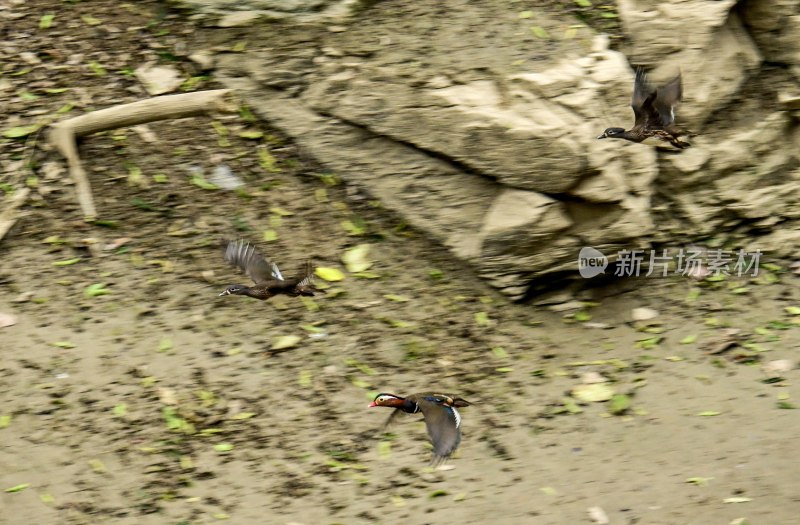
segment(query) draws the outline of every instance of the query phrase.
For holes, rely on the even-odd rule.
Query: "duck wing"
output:
[[[313,287],[314,270],[310,260],[306,262],[306,263],[303,275],[297,285],[299,287]]]
[[[433,445],[434,461],[438,462],[450,456],[459,446],[461,439],[461,416],[455,407],[422,398],[419,402],[419,407],[423,414],[428,434]]]
[[[665,127],[673,124],[675,120],[675,108],[682,99],[682,83],[681,74],[679,74],[663,86],[658,88],[656,97],[652,105],[658,114],[660,124]]]
[[[642,68],[637,68],[636,71],[633,94],[631,101],[631,106],[635,115],[634,129],[638,129],[645,128],[659,121],[659,115],[653,104],[657,94],[648,81],[647,76]]]
[[[382,428],[384,432],[385,431],[399,414],[405,412],[400,408],[395,408],[387,419]]]
[[[265,283],[271,279],[284,280],[276,264],[269,261],[251,245],[243,240],[235,241],[222,240],[223,256],[226,262],[241,269],[244,272],[257,284]]]

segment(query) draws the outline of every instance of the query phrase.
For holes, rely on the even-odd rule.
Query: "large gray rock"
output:
[[[617,0],[618,12],[626,34],[631,41],[637,63],[653,65],[670,55],[689,49],[706,49],[710,47],[713,35],[726,21],[730,10],[736,4],[736,0]]]
[[[573,133],[587,135],[592,134],[584,121],[562,107],[530,93],[515,91],[506,101],[494,81],[486,80],[435,89],[419,89],[393,78],[373,72],[372,77],[338,74],[320,82],[305,93],[303,99],[316,110],[359,125],[381,134],[445,156],[473,170],[495,178],[504,184],[517,188],[550,193],[563,192],[575,183],[587,165],[579,143],[572,137]]]
[[[786,71],[764,79],[759,44],[768,57],[795,44],[781,40],[798,2],[779,1],[779,12],[771,13],[756,0],[732,12],[733,0],[618,1],[619,11],[632,46],[629,57],[609,48],[609,38],[581,28],[570,38],[557,37],[568,22],[536,12],[536,33],[525,19],[498,2],[465,2],[443,22],[439,2],[374,3],[357,23],[333,28],[322,25],[285,23],[267,34],[260,50],[217,56],[223,82],[244,92],[255,111],[293,138],[306,153],[365,191],[476,268],[487,281],[512,298],[523,297],[529,284],[561,271],[575,274],[578,251],[590,245],[611,256],[622,249],[646,249],[653,243],[691,243],[739,223],[761,229],[790,227],[799,217],[800,130],[789,111],[796,111],[799,90]],[[677,152],[616,140],[595,140],[606,127],[633,125],[630,103],[634,75],[631,65],[660,65],[650,74],[656,83],[682,70],[685,100],[678,110],[678,122],[694,131],[691,148]],[[738,17],[743,11],[753,40]],[[327,2],[322,10],[345,3]],[[288,16],[303,19],[302,10]],[[761,89],[775,89],[762,97]]]
[[[735,97],[750,75],[756,72],[761,62],[761,54],[735,14],[730,14],[725,23],[713,31],[706,47],[686,47],[681,51],[667,57],[653,73],[655,78],[666,78],[681,69],[683,75],[684,99],[678,110],[678,119],[691,129],[696,130],[702,127],[712,114],[729,104]]]
[[[800,19],[800,0],[748,0],[742,3],[742,14],[744,23],[748,26],[750,33],[766,59],[772,62],[779,62],[795,66],[800,66]]]

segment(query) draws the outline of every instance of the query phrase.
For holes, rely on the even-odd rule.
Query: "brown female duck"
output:
[[[304,274],[298,277],[285,279],[275,263],[267,260],[253,247],[248,243],[242,240],[237,241],[221,240],[223,255],[226,262],[241,269],[254,281],[255,285],[249,287],[245,285],[237,284],[230,285],[218,296],[231,295],[244,295],[262,300],[281,294],[292,296],[311,296],[320,291],[313,285],[313,269],[311,263],[307,261]]]
[[[655,89],[650,86],[643,70],[639,68],[636,72],[633,95],[631,105],[635,115],[634,125],[629,131],[619,127],[607,128],[597,139],[614,138],[623,139],[633,142],[640,143],[650,138],[667,142],[679,149],[690,147],[689,143],[679,140],[680,134],[685,136],[686,132],[675,125],[675,108],[682,99],[682,83],[680,74],[661,87]]]
[[[402,397],[392,394],[382,393],[377,395],[369,407],[382,406],[395,408],[383,427],[386,428],[400,412],[411,413],[422,412],[428,433],[432,443],[434,452],[433,463],[437,464],[448,458],[457,448],[461,439],[461,416],[455,407],[465,407],[471,404],[462,398],[449,394],[427,393],[420,393]]]

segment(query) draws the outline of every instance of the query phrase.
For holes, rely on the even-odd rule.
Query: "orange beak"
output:
[[[374,402],[371,402],[368,406],[368,408],[379,406],[375,403],[377,402],[372,401]]]

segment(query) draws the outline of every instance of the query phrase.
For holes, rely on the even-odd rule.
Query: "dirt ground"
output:
[[[581,302],[562,312],[538,303],[510,304],[461,265],[373,201],[299,156],[292,145],[244,111],[238,115],[149,124],[151,134],[124,129],[91,136],[81,145],[101,215],[98,223],[85,224],[55,153],[36,150],[33,173],[25,168],[32,140],[1,138],[2,192],[28,184],[34,195],[0,248],[0,313],[13,315],[17,323],[0,329],[0,523],[306,524],[555,524],[602,523],[604,513],[612,524],[795,524],[800,513],[796,439],[800,431],[797,356],[800,295],[789,263],[764,256],[759,277],[696,282],[681,278],[641,278],[563,294],[562,301]],[[187,90],[220,87],[195,71],[181,55],[203,46],[205,34],[153,0],[124,4],[99,0],[90,2],[8,2],[4,9],[0,99],[6,107],[2,131],[62,115],[67,116],[145,97],[130,71],[151,59],[173,65],[194,76]],[[251,239],[289,273],[311,256],[318,266],[342,269],[346,277],[315,299],[279,298],[267,302],[217,295],[228,283],[248,281],[223,262],[217,244],[219,237]],[[462,410],[464,441],[444,469],[429,469],[430,449],[420,417],[403,418],[385,435],[379,431],[389,411],[365,408],[376,392],[410,393],[427,390],[455,392],[475,404]],[[600,378],[623,398],[586,403],[568,395],[574,387]],[[209,189],[206,179],[223,163],[247,184],[240,190]],[[348,273],[340,258],[349,248],[369,244],[370,269]],[[660,316],[646,324],[630,322],[632,308],[655,308]],[[55,14],[49,29],[39,27],[46,13]],[[789,359],[793,369],[769,372]],[[273,348],[295,335],[293,347]]]

